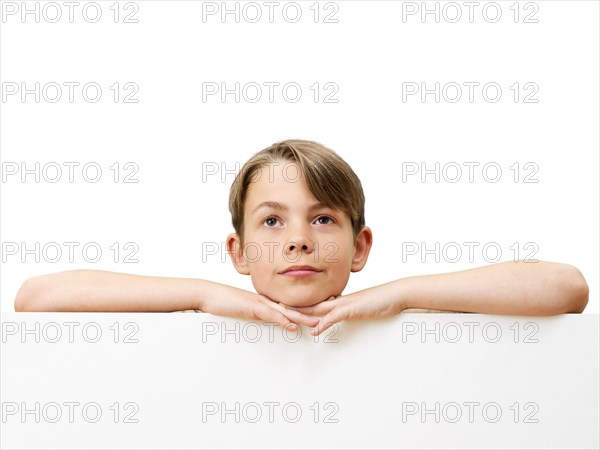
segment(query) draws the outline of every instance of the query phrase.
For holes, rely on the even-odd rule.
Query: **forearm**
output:
[[[410,277],[392,282],[394,291],[405,308],[419,308],[489,314],[541,316],[583,311],[587,303],[589,290],[584,278],[575,267],[565,264],[540,261],[536,263],[510,261],[458,272]]]
[[[25,281],[18,293],[15,302],[15,311],[57,311],[90,312],[94,311],[115,312],[162,312],[200,308],[202,296],[208,282],[199,279],[145,276],[94,270],[74,270],[33,277]]]

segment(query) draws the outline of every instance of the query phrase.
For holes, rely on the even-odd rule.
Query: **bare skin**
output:
[[[262,249],[263,258],[248,258],[240,237],[234,232],[227,237],[227,245],[234,266],[240,274],[251,276],[256,293],[202,279],[145,276],[94,270],[75,270],[33,277],[24,282],[15,299],[15,311],[61,311],[166,312],[192,309],[223,316],[272,322],[294,328],[296,324],[310,326],[313,334],[318,335],[334,324],[344,320],[375,319],[389,317],[410,309],[466,312],[491,314],[539,316],[583,312],[588,301],[589,288],[580,271],[572,265],[543,261],[531,262],[509,261],[456,272],[408,277],[346,295],[342,294],[351,272],[358,272],[365,266],[373,240],[370,228],[365,226],[354,236],[349,217],[344,212],[321,205],[303,182],[291,182],[275,172],[274,179],[263,178],[249,188],[246,203],[244,242]],[[294,265],[311,265],[315,274],[291,276],[285,272],[292,266],[292,256]],[[336,251],[333,259],[323,250],[328,244]]]

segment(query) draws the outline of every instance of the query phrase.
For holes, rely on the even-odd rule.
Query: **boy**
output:
[[[331,149],[312,141],[290,140],[276,143],[254,155],[242,168],[231,186],[229,207],[235,232],[227,236],[227,248],[237,272],[251,277],[256,293],[205,280],[142,276],[94,270],[75,270],[33,277],[24,282],[15,301],[16,311],[161,311],[198,310],[218,315],[273,322],[293,328],[298,324],[310,325],[312,334],[318,335],[335,323],[345,320],[386,318],[411,308],[512,315],[548,315],[583,312],[588,300],[589,290],[583,275],[571,265],[541,261],[529,264],[507,262],[451,273],[402,278],[385,284],[342,296],[351,272],[359,272],[366,264],[372,243],[372,231],[365,225],[364,210],[365,199],[360,181],[349,165]]]

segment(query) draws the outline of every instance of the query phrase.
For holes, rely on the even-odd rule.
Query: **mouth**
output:
[[[310,277],[322,272],[322,270],[316,268],[311,266],[304,265],[300,266],[292,266],[285,269],[285,270],[279,273],[282,275],[293,277]]]

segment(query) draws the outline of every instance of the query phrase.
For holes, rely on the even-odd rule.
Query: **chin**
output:
[[[267,297],[284,305],[296,307],[312,306],[321,302],[329,298],[332,294],[320,294],[312,293],[300,295],[298,294],[291,295],[279,294],[274,293],[273,295],[263,294],[267,296]]]
[[[279,301],[283,305],[300,307],[301,306],[312,306],[322,302],[328,299],[334,293],[321,293],[319,294],[311,294],[299,296],[297,295],[290,295],[286,296],[285,293]]]
[[[298,307],[312,306],[319,303],[325,299],[309,299],[303,298],[305,299],[296,300],[296,301],[288,299],[284,301],[281,301],[280,303],[287,306]]]

